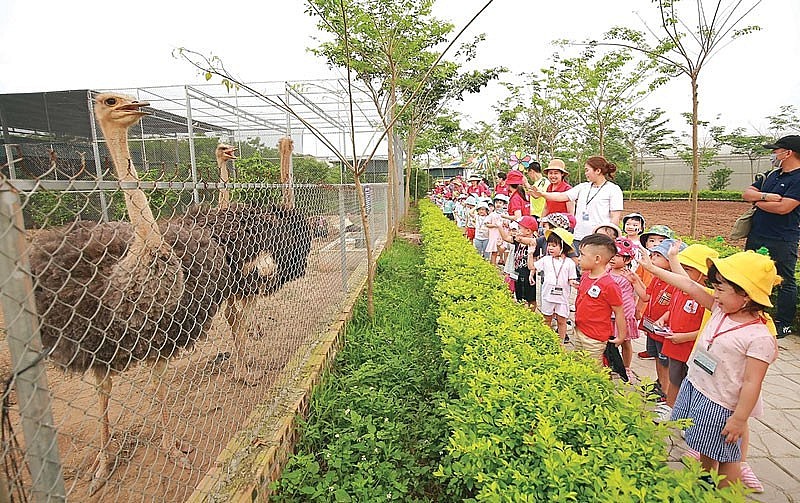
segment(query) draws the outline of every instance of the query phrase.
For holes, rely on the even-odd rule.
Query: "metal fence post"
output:
[[[193,190],[193,201],[196,205],[200,202],[199,197],[199,193],[197,188],[198,178],[194,140],[194,127],[192,118],[191,99],[189,92],[189,87],[185,85],[186,109],[187,125],[190,160],[192,181],[195,184]]]
[[[44,363],[41,358],[42,348],[31,280],[26,252],[27,245],[23,231],[24,227],[18,194],[7,181],[3,181],[0,191],[0,296],[6,325],[7,339],[14,372],[21,372],[14,377],[21,420],[26,443],[25,456],[31,472],[33,500],[39,502],[66,501],[66,492],[62,474],[57,442],[57,433],[50,407],[50,397]]]
[[[348,287],[347,283],[348,279],[347,264],[347,255],[345,235],[345,221],[346,215],[345,210],[344,187],[340,185],[338,188],[339,217],[340,230],[339,234],[340,238],[341,264],[343,300],[347,298]]]

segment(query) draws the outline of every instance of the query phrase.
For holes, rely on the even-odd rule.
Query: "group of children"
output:
[[[706,470],[714,468],[724,475],[723,486],[739,479],[755,490],[764,490],[746,462],[748,418],[761,413],[760,387],[769,364],[777,358],[777,345],[764,310],[771,305],[768,295],[780,279],[769,257],[748,251],[723,258],[708,245],[684,245],[666,225],[655,225],[645,232],[645,217],[635,212],[622,218],[622,228],[611,223],[601,225],[579,242],[574,240],[567,216],[556,212],[538,220],[530,215],[515,219],[504,212],[506,200],[502,194],[491,200],[464,198],[462,214],[454,217],[481,254],[494,264],[502,265],[517,299],[542,312],[548,324],[555,320],[560,340],[567,342],[567,323],[574,309],[573,346],[612,368],[626,382],[637,379],[630,369],[633,356],[632,340],[646,335],[646,349],[638,357],[653,359],[657,378],[654,391],[662,402],[657,408],[658,420],[690,418],[693,424],[684,433],[691,455],[699,459]],[[541,282],[537,293],[537,274]]]

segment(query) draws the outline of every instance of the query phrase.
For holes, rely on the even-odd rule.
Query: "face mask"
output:
[[[777,157],[777,153],[772,153],[770,156],[770,162],[773,167],[777,168],[781,167],[782,160],[778,160]]]

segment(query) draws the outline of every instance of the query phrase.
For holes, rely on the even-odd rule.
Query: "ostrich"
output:
[[[225,248],[232,275],[230,281],[230,295],[226,301],[225,315],[232,332],[234,351],[234,378],[252,385],[260,376],[248,370],[244,340],[248,325],[254,314],[255,302],[258,297],[275,293],[286,283],[304,275],[311,246],[312,228],[306,216],[300,211],[280,206],[261,206],[230,202],[230,196],[227,189],[222,188],[219,195],[219,206],[211,212],[197,211],[196,216],[200,224],[210,229],[213,238]],[[227,161],[236,159],[234,146],[220,143],[215,150],[221,181],[227,183],[228,179]]]
[[[82,373],[91,371],[95,378],[100,407],[99,424],[100,449],[95,461],[96,468],[89,489],[91,495],[104,484],[111,472],[111,462],[108,407],[113,375],[124,371],[141,362],[153,363],[157,399],[161,405],[162,433],[161,447],[169,457],[184,464],[188,462],[185,449],[167,431],[167,411],[164,404],[165,390],[163,379],[168,360],[206,333],[223,299],[229,295],[227,280],[230,276],[225,253],[205,228],[197,226],[192,218],[178,218],[156,223],[144,192],[134,184],[139,181],[128,148],[127,132],[145,113],[141,108],[149,104],[121,95],[106,93],[95,98],[95,115],[106,140],[116,173],[123,186],[125,203],[130,222],[81,222],[41,231],[33,238],[30,256],[31,269],[34,277],[37,309],[41,317],[41,336],[44,347],[51,349],[51,358],[67,370]]]

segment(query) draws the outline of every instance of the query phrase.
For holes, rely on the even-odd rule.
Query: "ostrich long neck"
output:
[[[127,188],[123,189],[126,207],[135,235],[135,241],[134,246],[138,245],[153,249],[160,247],[161,243],[161,237],[159,229],[145,194],[140,188]],[[117,176],[120,182],[140,182],[132,161],[128,143],[127,128],[107,126],[101,123],[101,128],[106,139],[108,148],[111,155]]]
[[[229,179],[229,173],[227,165],[227,161],[222,156],[218,156],[217,159],[218,169],[219,167],[220,182],[228,184]],[[227,188],[222,188],[219,192],[218,206],[223,209],[229,207],[230,203],[230,194]]]

